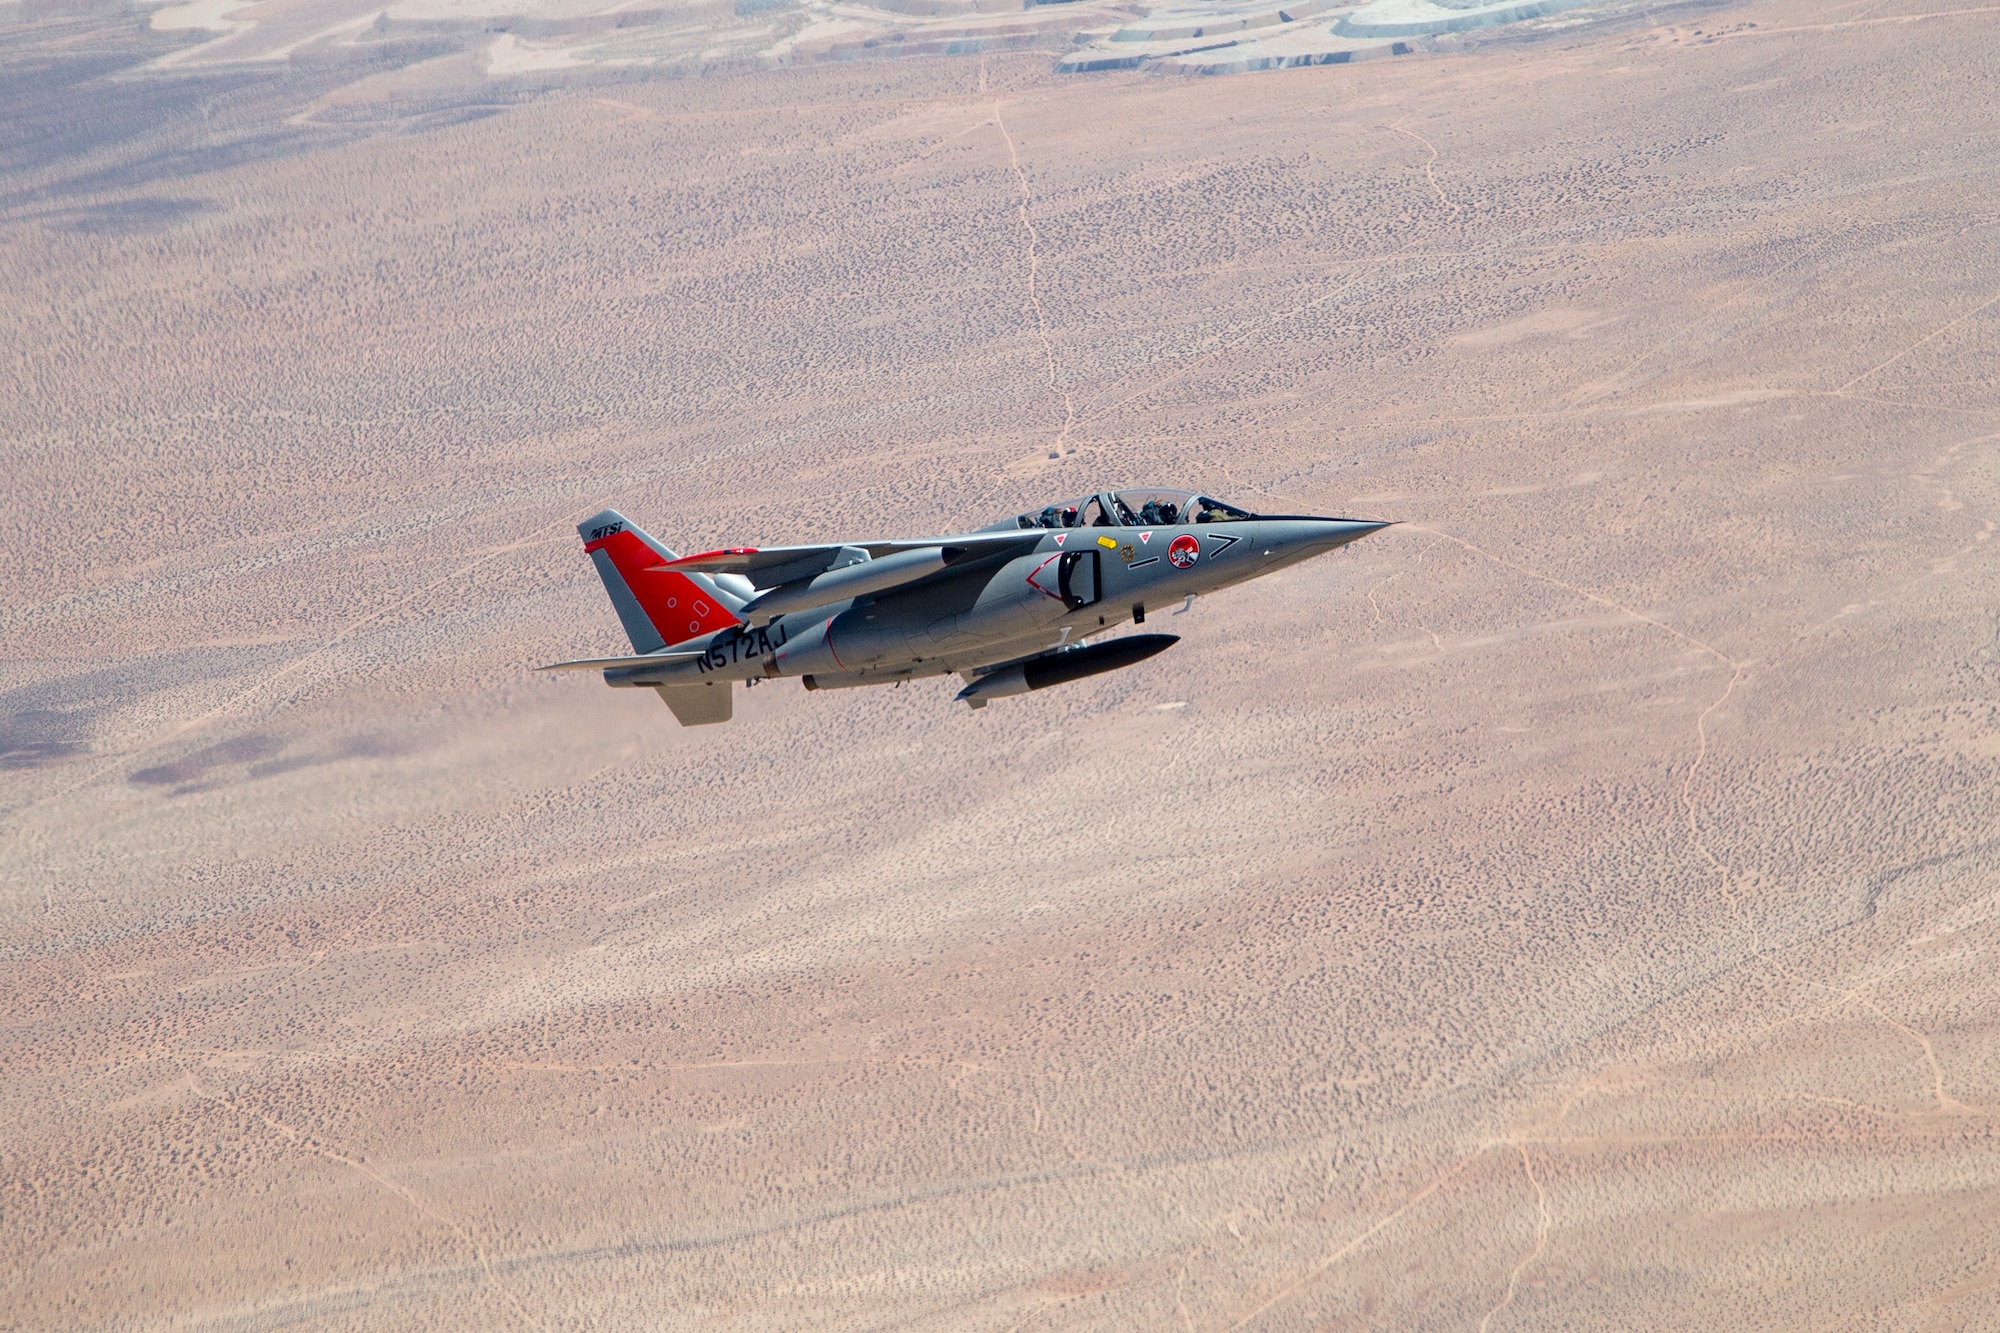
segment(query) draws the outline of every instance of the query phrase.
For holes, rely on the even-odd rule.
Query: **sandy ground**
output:
[[[906,61],[554,92],[325,130],[291,125],[313,82],[62,82],[118,58],[87,26],[41,28],[14,83],[2,226],[0,803],[0,1324],[8,1328],[1862,1330],[2000,1327],[2000,1054],[1992,949],[2000,929],[1999,218],[1995,13],[1775,0],[1566,42],[1219,80],[1050,76],[1047,56]],[[944,683],[810,696],[788,682],[745,693],[729,728],[681,731],[655,699],[525,667],[625,647],[571,525],[611,503],[681,548],[960,528],[1108,483],[1193,485],[1258,506],[1403,519],[1389,534],[1194,607],[1174,651],[1130,671],[969,712]],[[28,102],[102,109],[86,133]]]

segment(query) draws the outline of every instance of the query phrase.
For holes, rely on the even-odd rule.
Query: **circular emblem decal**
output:
[[[1189,535],[1182,535],[1175,538],[1168,548],[1168,559],[1176,568],[1186,569],[1194,565],[1198,559],[1200,553],[1198,539]]]

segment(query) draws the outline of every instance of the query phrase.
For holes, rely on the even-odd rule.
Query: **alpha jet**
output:
[[[1171,606],[1291,565],[1359,539],[1388,524],[1342,518],[1257,514],[1197,493],[1167,488],[1098,493],[953,536],[770,547],[732,547],[679,557],[612,509],[582,522],[578,529],[633,647],[633,655],[555,663],[545,670],[599,670],[609,686],[654,688],[683,726],[729,721],[734,683],[797,676],[808,691],[868,686],[957,673],[966,682],[956,697],[972,707],[1137,663],[1178,642],[1177,635],[1148,633],[1088,641],[1127,622],[1145,624],[1149,607]]]

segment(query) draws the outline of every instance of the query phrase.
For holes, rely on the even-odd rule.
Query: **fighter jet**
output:
[[[972,707],[1138,663],[1179,641],[1176,634],[1145,633],[1087,641],[1127,623],[1144,625],[1150,608],[1168,607],[1275,571],[1377,532],[1388,523],[1341,518],[1259,514],[1188,490],[1145,488],[1099,493],[951,536],[770,547],[735,547],[678,556],[615,511],[606,509],[578,527],[633,648],[633,655],[557,662],[539,670],[600,672],[611,687],[653,688],[685,727],[731,719],[734,683],[798,676],[808,691],[884,685],[957,673],[965,683],[956,697]]]

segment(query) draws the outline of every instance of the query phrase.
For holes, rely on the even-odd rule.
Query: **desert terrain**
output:
[[[2000,540],[2000,11],[1915,0],[1767,0],[1674,10],[1366,62],[1217,78],[1055,71],[1056,49],[510,82],[454,53],[141,71],[198,40],[133,15],[23,12],[0,27],[0,1118],[0,1328],[358,1329],[1959,1330],[2000,1328]],[[1134,669],[969,711],[946,682],[811,695],[786,681],[742,693],[728,727],[681,730],[653,696],[531,666],[627,648],[573,525],[612,504],[678,549],[960,530],[1105,485],[1186,484],[1259,509],[1400,520],[1352,548],[1158,618],[1182,643]]]

